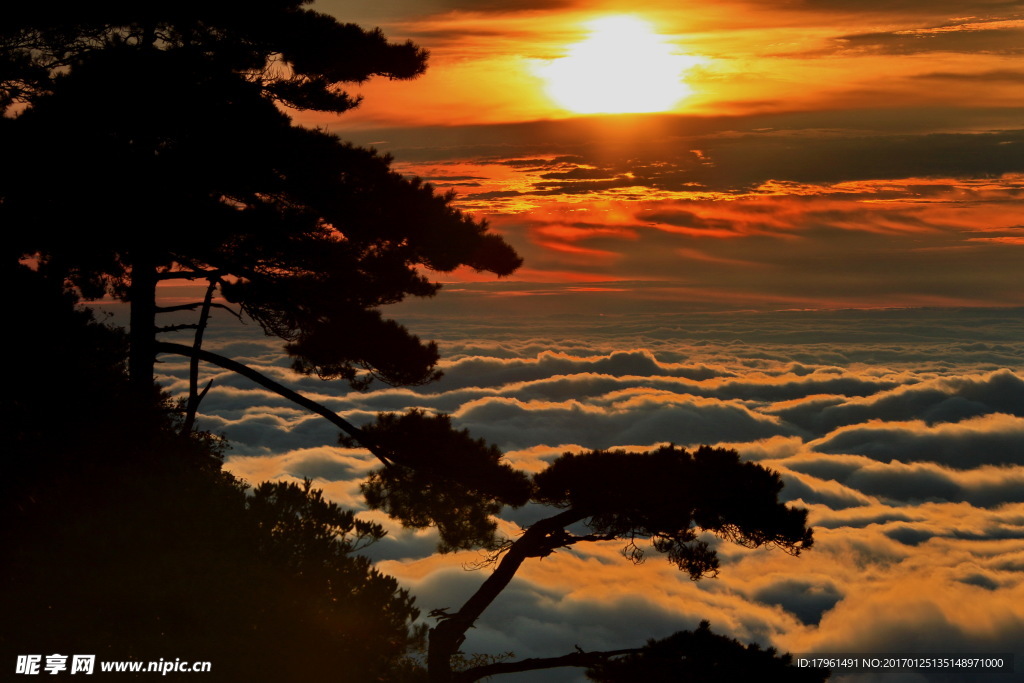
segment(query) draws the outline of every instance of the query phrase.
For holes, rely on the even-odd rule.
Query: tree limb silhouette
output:
[[[183,311],[193,311],[198,307],[207,305],[203,302],[191,302],[193,303],[163,307],[165,306],[157,306],[157,313],[165,313]],[[209,303],[210,308],[218,308],[227,311],[237,318],[241,316],[233,309],[223,304],[215,303]]]
[[[368,450],[386,466],[391,467],[393,463],[389,457],[366,441],[361,430],[323,405],[296,392],[243,364],[215,353],[171,342],[156,342],[157,353],[168,353],[202,360],[239,374],[268,389],[306,409],[323,417],[338,427],[364,448]]]

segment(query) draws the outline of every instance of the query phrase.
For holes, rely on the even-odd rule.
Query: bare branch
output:
[[[189,395],[186,412],[186,417],[182,427],[182,432],[186,434],[191,432],[194,425],[199,404],[212,384],[212,379],[200,396],[198,389],[199,358],[193,354],[190,360],[189,387]],[[213,295],[218,284],[219,279],[211,279],[204,297],[199,321],[196,328],[193,345],[194,351],[201,351],[203,336],[208,323]]]
[[[476,561],[465,563],[462,567],[468,571],[477,571],[485,567],[496,565],[501,558],[515,543],[509,539],[505,539],[495,551],[487,553],[485,557]]]
[[[195,356],[202,360],[237,373],[297,404],[302,407],[323,417],[337,426],[363,447],[368,450],[386,466],[394,466],[390,457],[368,442],[361,430],[326,407],[288,388],[245,365],[220,355],[204,350],[198,350],[181,344],[166,342],[156,342],[156,353],[167,353],[189,357]]]
[[[194,302],[194,303],[165,307],[157,307],[156,312],[161,313],[174,312],[186,310],[193,311],[198,307],[204,305],[203,302]],[[210,303],[209,307],[221,309],[241,320],[242,316],[240,312],[226,305],[218,303]]]
[[[198,401],[202,402],[202,400],[207,394],[212,387],[214,380],[210,379],[204,389],[199,393],[198,397]]]

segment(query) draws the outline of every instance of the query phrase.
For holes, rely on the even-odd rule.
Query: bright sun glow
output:
[[[701,60],[697,57],[675,54],[672,46],[656,33],[648,22],[629,16],[611,16],[588,22],[591,33],[587,39],[571,47],[568,55],[539,68],[539,74],[546,82],[547,94],[564,108],[579,113],[634,113],[667,111],[693,91],[682,79],[683,73]]]

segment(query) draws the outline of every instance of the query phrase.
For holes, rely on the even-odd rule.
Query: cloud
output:
[[[738,402],[726,402],[689,396],[664,394],[656,396],[624,396],[601,407],[583,404],[577,401],[557,402],[524,402],[513,399],[484,399],[469,402],[454,414],[457,424],[505,449],[521,448],[537,444],[578,444],[588,448],[610,448],[622,444],[673,442],[683,445],[714,443],[729,437],[744,440],[754,440],[788,432],[788,428],[768,417],[758,415]]]
[[[859,469],[843,480],[845,484],[867,495],[897,501],[943,500],[954,502],[965,501],[980,507],[994,507],[1007,503],[1024,501],[1024,467],[975,467],[968,471],[955,470],[929,463],[906,463],[893,461],[885,465],[875,464]]]
[[[917,546],[924,542],[934,538],[935,534],[931,531],[924,529],[915,528],[910,526],[899,526],[886,530],[885,535],[900,543],[910,546]]]
[[[242,416],[235,419],[222,417],[215,414],[204,414],[200,421],[200,427],[211,432],[226,434],[231,444],[231,453],[241,455],[266,455],[316,446],[332,446],[337,444],[340,431],[337,427],[318,416],[306,414],[296,417],[292,409],[288,409],[285,416],[276,415],[268,409],[255,407],[250,409]],[[349,414],[345,417],[357,424],[368,422],[375,416],[371,413]]]
[[[866,456],[844,455],[821,455],[804,449],[803,441],[798,440],[779,456],[776,448],[768,452],[761,459],[771,466],[836,482],[867,496],[900,504],[933,500],[956,502],[966,501],[977,507],[993,507],[1024,500],[1024,469],[1018,466],[976,465],[968,469],[957,469],[929,462],[905,462],[899,459],[881,462]]]
[[[1020,6],[1016,0],[970,0],[963,2],[956,0],[800,0],[795,7],[814,9],[820,11],[834,11],[846,14],[853,12],[862,12],[874,15],[881,12],[899,15],[906,13],[916,13],[929,15],[938,14],[946,16],[953,12],[958,16],[970,16],[990,14],[1001,14],[1014,11]]]
[[[410,562],[430,557],[436,554],[439,542],[438,535],[435,529],[414,530],[395,528],[395,524],[387,518],[374,517],[363,513],[359,517],[383,524],[388,531],[388,535],[379,541],[371,545],[360,553],[368,557],[375,562],[392,561]]]
[[[820,410],[808,410],[814,407],[796,403],[773,412],[784,419],[820,434],[832,431],[843,426],[860,424],[873,420],[895,421],[919,418],[929,424],[957,421],[998,412],[1017,417],[1024,416],[1024,380],[1012,371],[1004,369],[980,377],[970,376],[929,379],[912,383],[862,398],[856,398],[829,405],[822,405],[831,399],[813,399]]]
[[[349,481],[367,473],[379,463],[360,449],[351,449],[334,446],[322,446],[297,449],[272,456],[230,456],[230,463],[233,471],[245,474],[253,483],[269,479],[274,475],[285,475],[299,479],[309,478],[319,482]]]
[[[832,481],[818,479],[804,475],[783,474],[784,488],[779,498],[788,502],[793,502],[801,506],[805,506],[809,504],[819,504],[827,506],[831,510],[841,510],[853,507],[860,507],[871,504],[874,500],[843,484]]]
[[[1004,70],[994,70],[979,72],[935,72],[920,74],[915,78],[930,80],[959,82],[963,81],[978,82],[993,82],[1024,83],[1024,72],[1006,69]]]
[[[928,185],[924,178],[898,180],[892,197],[885,197],[884,181],[853,182],[866,197],[844,197],[818,185],[764,187],[726,201],[705,198],[669,199],[655,191],[628,205],[613,196],[594,200],[600,205],[582,208],[570,201],[537,212],[496,220],[497,225],[538,271],[580,272],[580,283],[524,281],[460,287],[461,296],[511,294],[548,299],[489,303],[502,308],[570,308],[617,314],[633,310],[663,310],[666,305],[690,308],[789,308],[889,306],[1020,305],[1020,244],[1004,241],[1018,238],[1015,179],[996,181],[1007,185],[989,195],[968,188],[987,181],[961,181],[930,202],[921,200],[913,185]],[[630,238],[610,237],[607,231],[572,228],[582,218],[595,219],[614,211],[616,235],[629,233]],[[600,276],[607,279],[603,296],[580,297],[577,287]],[[675,226],[674,212],[700,217],[702,227]],[[887,199],[902,200],[896,209]]]
[[[863,180],[915,178],[970,178],[1023,172],[1024,166],[1016,149],[1024,139],[1020,130],[985,133],[944,133],[867,135],[861,128],[846,134],[816,130],[802,131],[798,128],[735,132],[728,136],[694,137],[681,145],[654,144],[637,147],[627,159],[608,160],[600,151],[584,151],[578,164],[562,164],[558,174],[530,168],[521,169],[515,196],[532,193],[542,195],[588,195],[615,188],[649,188],[660,191],[691,192],[702,190],[733,192],[754,188],[770,181],[831,184]],[[683,228],[709,232],[731,229],[729,225],[685,210],[651,216]],[[526,179],[532,184],[525,190],[522,186]],[[468,199],[486,198],[477,193]],[[842,164],[832,162],[841,157]]]
[[[751,598],[760,602],[779,606],[795,615],[807,624],[816,624],[820,622],[822,615],[836,605],[843,597],[841,592],[828,577],[803,578],[783,577],[772,577],[772,580],[763,583],[751,591]]]
[[[291,375],[275,347],[232,341],[266,371],[316,396],[358,423],[376,411],[415,405],[454,412],[458,424],[503,446],[512,464],[535,473],[565,450],[605,447],[644,448],[663,441],[722,443],[782,474],[784,499],[808,509],[816,545],[798,557],[714,541],[723,563],[720,578],[693,583],[652,551],[640,567],[620,556],[622,543],[591,543],[527,564],[472,632],[466,651],[515,651],[518,657],[566,654],[577,644],[588,649],[632,646],[709,618],[716,632],[797,652],[906,650],[910,652],[1010,649],[1020,634],[1020,613],[1011,606],[1024,584],[1024,487],[1021,318],[1018,311],[907,309],[900,310],[737,313],[645,312],[608,316],[531,316],[505,322],[408,313],[402,322],[451,351],[445,381],[411,389],[378,388],[362,394]],[[386,526],[390,534],[365,552],[412,590],[421,609],[457,608],[489,574],[463,569],[484,556],[474,553],[437,556],[435,530],[413,531],[364,508],[357,482],[375,463],[369,454],[336,447],[337,430],[279,401],[271,393],[218,378],[204,405],[206,425],[241,437],[227,467],[252,482],[309,477],[333,499]],[[503,511],[499,525],[509,536],[552,512],[540,505]],[[185,389],[183,365],[162,364],[178,393]]]
[[[841,428],[822,439],[808,444],[812,449],[824,453],[850,453],[862,455],[883,462],[898,460],[905,462],[932,462],[958,469],[976,468],[985,465],[1024,465],[1024,418],[996,413],[954,423],[930,424],[923,421],[899,422],[871,422]]]
[[[954,131],[1019,131],[1019,108],[959,107],[947,104],[910,105],[900,108],[884,107],[867,101],[859,108],[832,108],[809,111],[787,111],[726,116],[674,114],[576,118],[467,126],[434,126],[386,129],[363,132],[346,128],[344,137],[360,144],[372,144],[395,154],[410,170],[425,162],[434,170],[439,163],[460,162],[450,167],[456,175],[468,175],[457,169],[466,168],[466,162],[476,162],[474,175],[484,175],[488,164],[498,165],[509,160],[528,160],[518,166],[528,172],[568,171],[577,166],[626,171],[630,164],[649,164],[655,161],[671,162],[669,170],[681,167],[710,172],[704,150],[740,146],[766,141],[778,144],[788,138],[795,151],[809,150],[830,138],[842,145],[861,136],[871,146],[881,146],[886,136],[897,135],[895,141],[905,143],[923,139],[927,134]],[[619,160],[613,147],[626,131],[642,122],[647,133],[644,137],[628,139],[629,160]],[[774,161],[788,162],[759,153],[748,160],[756,169]],[[966,133],[949,139],[966,143],[981,139]],[[817,159],[814,166],[827,171],[827,159]],[[807,153],[796,157],[811,160]],[[701,150],[702,156],[695,155],[691,150]],[[428,169],[423,175],[437,175]],[[383,137],[390,142],[378,144]]]
[[[846,49],[869,49],[888,54],[905,55],[926,52],[951,52],[1017,54],[1021,52],[1024,35],[1020,21],[997,20],[979,21],[917,29],[845,35],[839,40]]]
[[[494,13],[502,14],[523,11],[543,9],[547,10],[570,6],[574,3],[569,0],[429,0],[418,0],[414,3],[410,3],[410,7],[423,11],[428,9],[432,12],[441,13],[456,11]]]
[[[495,164],[535,149],[551,150],[553,144],[574,154],[527,159],[511,176],[494,176],[511,180],[520,192],[526,180],[534,183],[533,191],[551,194],[557,190],[570,194],[589,193],[600,188],[594,178],[614,181],[613,188],[625,185],[691,192],[695,184],[706,190],[732,191],[773,180],[818,183],[918,177],[975,177],[1022,171],[1020,157],[1012,149],[1020,143],[1022,132],[1014,122],[1014,109],[956,108],[934,105],[880,110],[867,103],[860,108],[723,117],[668,114],[634,117],[652,132],[643,139],[630,139],[628,154],[611,154],[606,146],[593,143],[596,137],[612,143],[620,134],[618,120],[586,119],[486,125],[463,128],[395,129],[387,132],[393,149],[413,171],[420,162],[463,162],[452,171],[469,166],[485,171],[487,162]],[[434,142],[428,149],[419,142],[419,136]],[[561,178],[544,177],[559,173]]]
[[[822,617],[819,639],[815,650],[823,652],[924,652],[939,653],[970,652],[974,653],[1017,652],[1024,641],[1024,613],[1020,607],[1021,587],[996,593],[984,587],[914,573],[901,587],[862,587],[856,596],[850,595]],[[959,673],[943,680],[963,680]],[[1011,677],[997,675],[993,680],[1012,680]]]
[[[812,525],[816,528],[834,529],[841,528],[863,528],[875,525],[887,525],[893,522],[907,522],[922,519],[922,514],[884,505],[872,505],[858,508],[851,508],[835,510],[821,505],[812,518]]]
[[[1019,214],[1024,135],[1017,123],[978,119],[963,133],[944,110],[929,108],[899,114],[860,110],[856,120],[829,113],[693,121],[693,117],[661,117],[652,139],[632,142],[628,155],[611,154],[587,137],[577,143],[560,122],[522,128],[495,127],[492,133],[563,134],[558,144],[578,151],[578,155],[499,157],[468,149],[461,162],[467,169],[501,169],[492,182],[463,200],[463,207],[491,215],[493,225],[513,243],[531,266],[525,276],[498,283],[462,283],[447,301],[461,299],[466,310],[483,297],[496,310],[515,312],[543,308],[601,312],[663,310],[666,304],[698,308],[818,308],[822,307],[1023,305],[1019,253],[1024,244]],[[422,167],[433,174],[440,160],[432,160]],[[596,135],[601,123],[582,124]],[[409,161],[407,171],[416,172],[418,163]],[[461,164],[445,161],[456,174]]]
[[[650,351],[643,349],[617,350],[605,355],[581,357],[545,350],[533,359],[501,359],[490,357],[469,357],[444,366],[445,377],[431,387],[446,391],[461,387],[475,386],[482,387],[549,378],[556,375],[563,376],[584,374],[603,375],[614,377],[630,376],[653,377],[683,377],[693,379],[705,379],[722,373],[706,366],[659,362]]]

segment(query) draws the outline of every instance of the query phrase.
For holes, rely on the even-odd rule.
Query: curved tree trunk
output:
[[[565,527],[586,518],[586,513],[570,508],[551,517],[534,523],[506,552],[493,572],[457,612],[442,619],[429,633],[427,661],[428,667],[428,680],[432,683],[450,683],[457,679],[451,665],[452,657],[458,652],[468,630],[511,581],[526,559],[548,555],[556,548],[566,545],[563,539]]]

